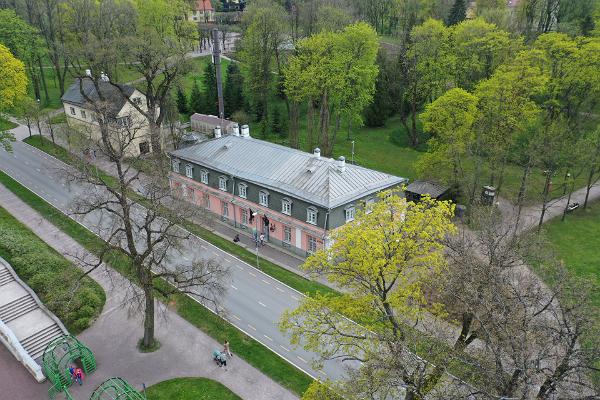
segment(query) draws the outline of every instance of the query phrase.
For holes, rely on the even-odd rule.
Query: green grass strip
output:
[[[157,383],[149,387],[146,392],[148,400],[243,400],[220,383],[207,378],[177,378]]]
[[[266,259],[259,257],[259,269],[267,274],[304,294],[311,295],[318,293],[335,295],[337,292],[327,286],[315,281],[310,280],[284,268]],[[188,221],[183,227],[190,232],[226,252],[234,256],[251,265],[256,266],[256,254],[234,243],[230,240],[222,237],[199,225]],[[54,145],[47,139],[36,135],[26,139],[25,142],[43,151],[72,166],[77,167],[77,160],[64,148],[58,145]],[[100,176],[112,187],[116,188],[118,184],[116,178],[107,174],[106,172],[99,170]],[[132,192],[129,197],[143,205],[147,204],[145,199],[138,194]]]
[[[189,322],[219,342],[228,339],[235,354],[240,357],[272,379],[296,394],[301,395],[312,382],[312,378],[302,372],[260,343],[251,338],[189,297],[179,293],[173,298],[177,313]],[[4,173],[0,170],[0,182],[27,204],[60,229],[92,253],[97,254],[104,244],[100,238]],[[128,259],[122,255],[114,253],[106,260],[111,267],[128,277],[132,277]]]

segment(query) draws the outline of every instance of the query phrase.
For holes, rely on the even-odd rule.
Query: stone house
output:
[[[111,116],[110,126],[116,137],[121,133],[126,132],[133,137],[127,151],[128,155],[132,157],[151,152],[150,135],[147,120],[127,99],[128,98],[142,109],[146,109],[146,100],[145,95],[133,87],[126,85],[119,85],[127,97],[125,99],[119,89],[105,79],[98,82],[102,97],[106,100],[107,114]],[[91,79],[85,77],[81,84],[78,77],[61,98],[68,125],[89,136],[90,140],[100,140],[101,136],[94,106],[83,95],[81,91],[94,102],[99,101],[98,93]]]
[[[198,0],[193,3],[191,14],[188,17],[188,21],[209,23],[215,22],[215,11],[212,5],[211,0]]]
[[[312,154],[250,137],[248,129],[245,125],[240,136],[236,129],[233,135],[220,136],[170,153],[172,170],[169,177],[171,189],[187,200],[216,214],[224,221],[257,237],[262,233],[269,242],[282,246],[299,255],[305,256],[327,245],[331,231],[354,219],[356,209],[376,200],[377,193],[386,189],[399,188],[408,181],[402,178],[354,165],[347,165],[343,157],[337,160],[321,157],[318,149]]]

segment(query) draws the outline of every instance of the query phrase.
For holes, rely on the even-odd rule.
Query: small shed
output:
[[[194,113],[190,118],[191,127],[193,131],[201,133],[208,135],[212,135],[216,127],[221,127],[224,134],[234,134],[234,128],[238,126],[238,124],[232,121],[225,119],[221,119],[215,116],[211,115],[202,114]]]
[[[430,181],[424,181],[418,180],[413,182],[408,185],[405,191],[407,200],[415,202],[419,202],[422,196],[428,194],[432,198],[438,200],[444,200],[449,198],[450,187],[443,185],[438,183]]]

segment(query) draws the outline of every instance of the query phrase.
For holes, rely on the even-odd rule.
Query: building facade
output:
[[[187,19],[194,22],[210,23],[215,22],[215,11],[212,5],[211,0],[198,0],[193,4],[191,13]]]
[[[318,149],[312,154],[252,138],[243,129],[241,137],[236,134],[219,137],[171,153],[172,171],[169,178],[172,190],[185,199],[216,214],[224,221],[258,238],[262,234],[268,242],[282,246],[299,255],[305,256],[327,245],[330,231],[354,219],[356,209],[376,200],[377,192],[402,185],[406,179],[352,165],[346,165],[344,158],[337,160],[321,157]]]
[[[143,110],[146,110],[146,99],[145,95],[133,87],[125,85],[120,85],[125,97],[117,87],[106,80],[98,82],[100,92],[105,100],[102,106],[106,108],[106,114],[110,116],[111,121],[109,123],[110,129],[114,131],[115,137],[119,137],[125,130],[130,134],[131,142],[126,151],[128,155],[132,157],[151,152],[150,142],[150,133],[146,117],[130,104],[128,98]],[[81,84],[77,78],[61,98],[68,125],[80,133],[87,136],[92,141],[99,141],[101,137],[100,127],[97,121],[95,109],[93,102],[100,102],[96,87],[90,79],[85,78]],[[91,102],[87,100],[86,96]]]

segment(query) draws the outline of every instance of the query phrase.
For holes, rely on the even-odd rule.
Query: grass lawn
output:
[[[62,124],[66,123],[66,114],[64,113],[60,113],[50,118],[49,122],[52,124]]]
[[[228,339],[237,355],[274,380],[298,395],[302,395],[312,381],[312,378],[300,371],[263,345],[246,335],[230,324],[187,296],[180,294],[174,297],[170,303],[175,309],[178,314],[219,342]],[[48,220],[91,252],[97,254],[103,246],[102,240],[73,220],[1,171],[0,172],[0,182]],[[108,255],[107,264],[132,280],[131,268],[127,258],[115,254]]]
[[[0,118],[0,131],[4,131],[12,129],[18,126],[14,123],[1,117]]]
[[[220,383],[206,378],[179,378],[161,382],[152,386],[147,389],[147,396],[148,400],[240,400],[242,399]]]
[[[105,303],[105,293],[101,286],[90,278],[86,277],[80,280],[81,274],[79,269],[49,246],[4,209],[0,207],[0,256],[10,263],[21,279],[30,286],[42,301],[65,325],[72,334],[77,334],[91,325],[101,312]],[[72,299],[71,291],[76,287],[75,294]]]
[[[587,209],[579,209],[569,215],[563,223],[559,217],[543,226],[549,239],[560,257],[565,263],[568,269],[576,275],[594,281],[600,286],[600,202],[589,204]],[[600,291],[596,291],[592,294],[594,304],[600,309]]]

